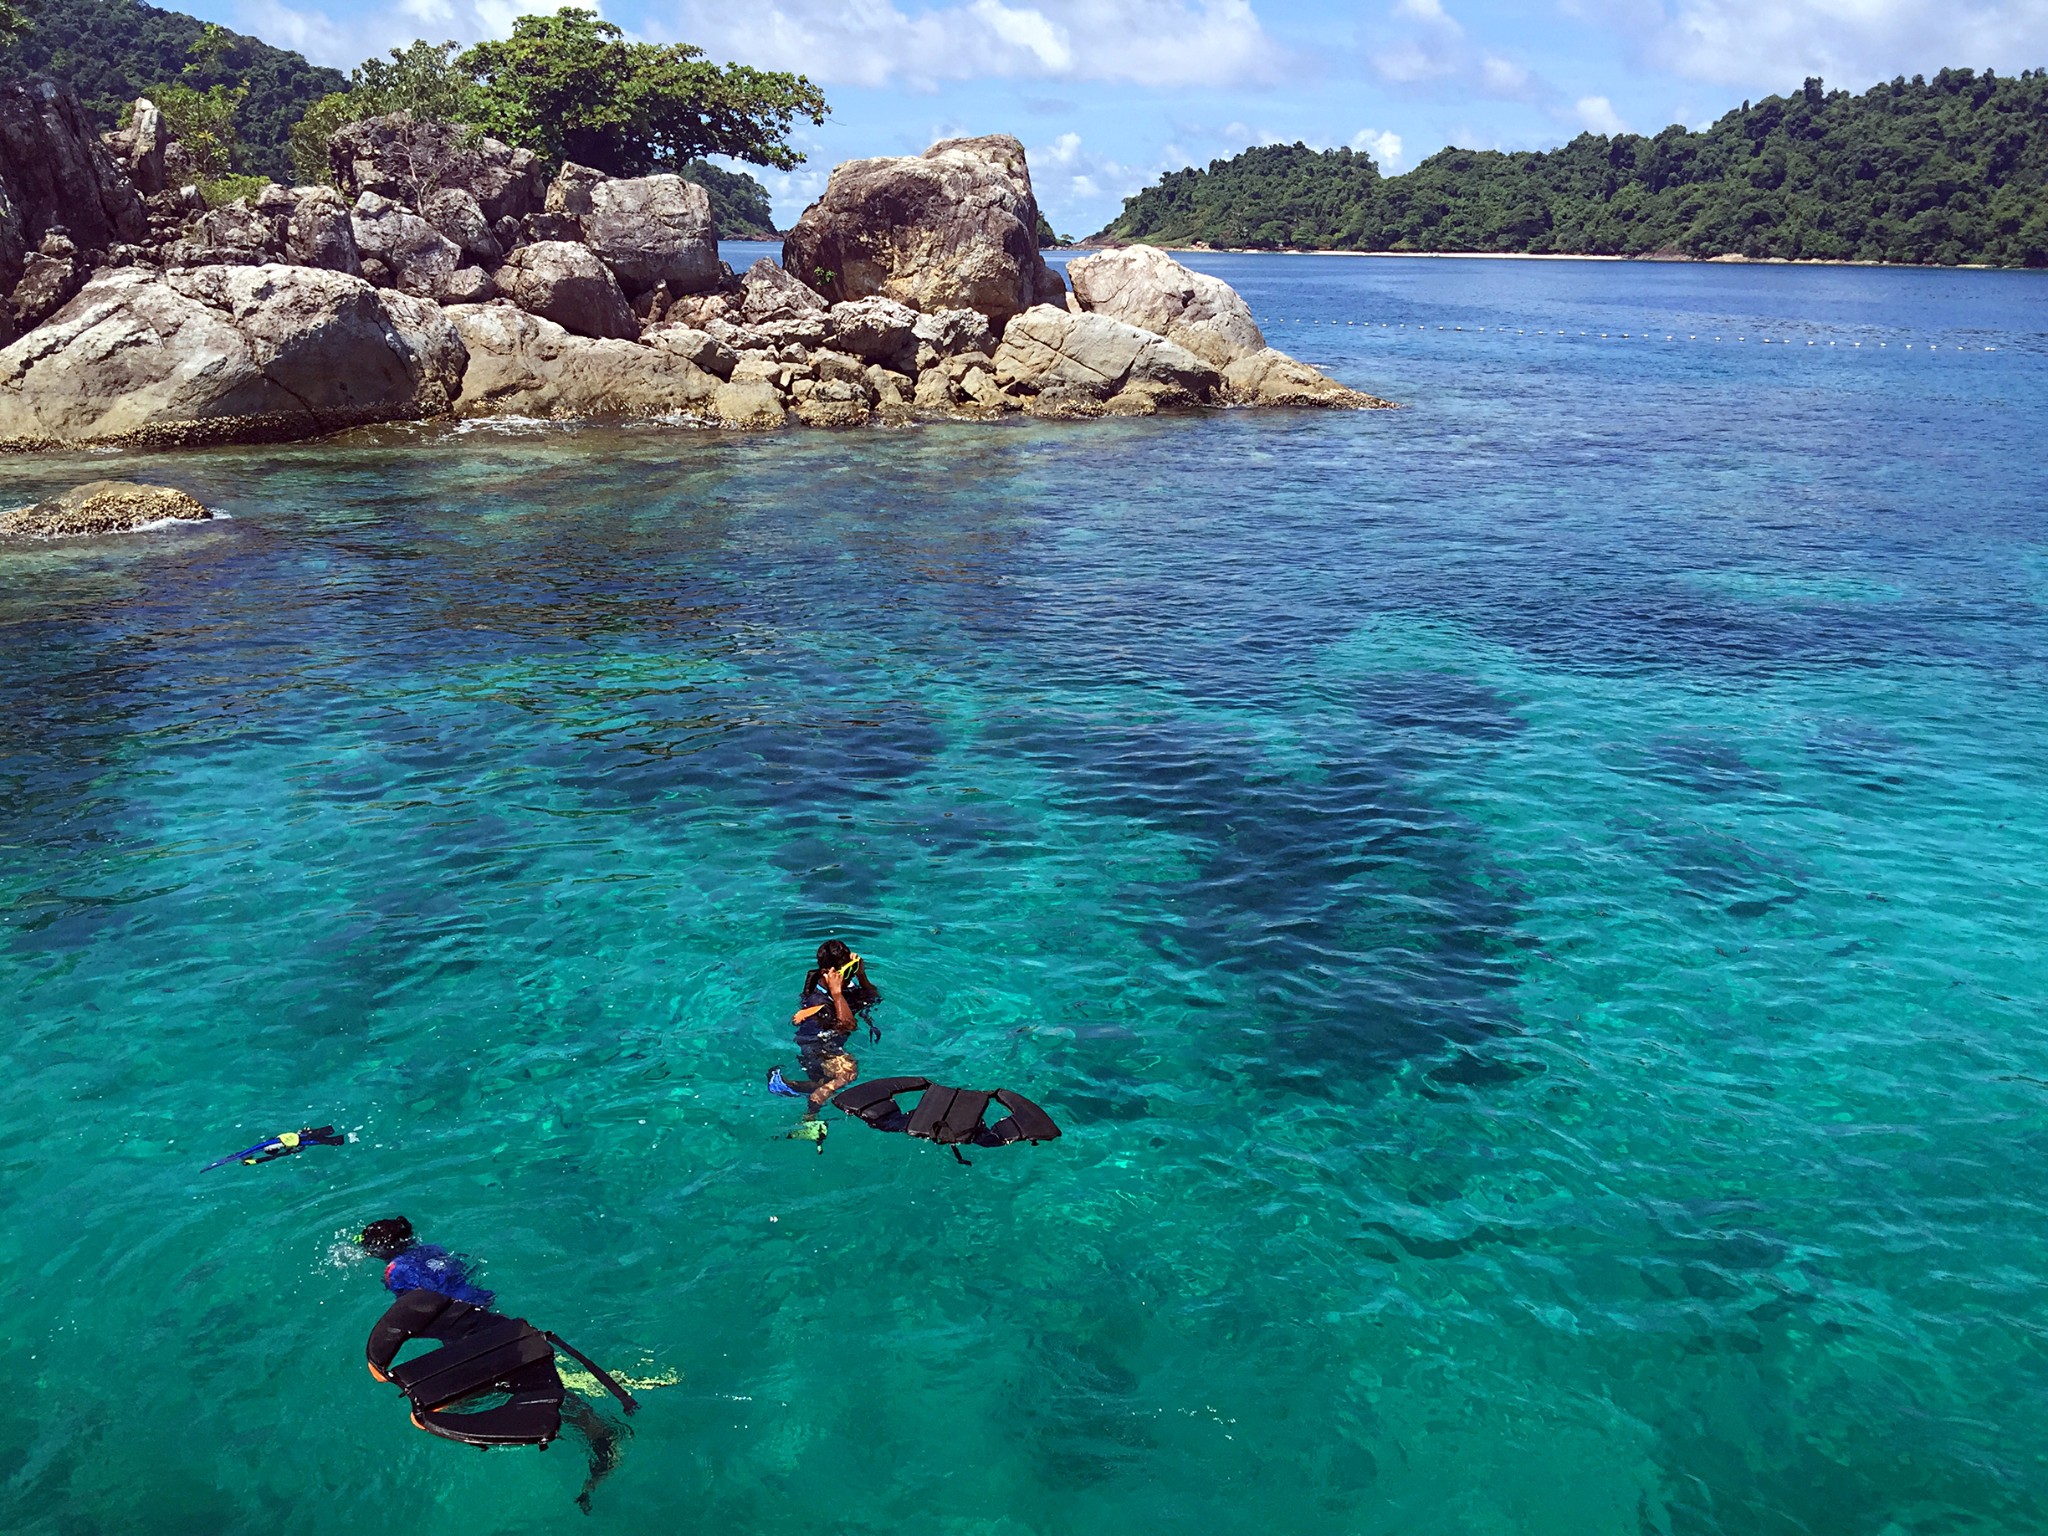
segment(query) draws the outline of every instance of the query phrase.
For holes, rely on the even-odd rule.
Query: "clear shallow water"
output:
[[[742,439],[689,431],[381,433],[338,446],[0,464],[20,498],[118,464],[226,506],[233,523],[0,556],[2,1286],[1,1527],[29,1532],[536,1531],[575,1519],[576,1452],[476,1454],[417,1434],[358,1362],[382,1292],[338,1234],[395,1209],[481,1260],[504,1301],[653,1387],[590,1528],[1039,1532],[2005,1532],[2042,1529],[2048,1048],[2039,948],[2048,821],[2048,554],[2041,541],[2048,287],[2032,275],[1215,257],[1284,345],[1409,409]],[[854,939],[890,996],[863,1069],[1024,1088],[1056,1111],[1067,1138],[954,1165],[944,1151],[843,1123],[823,1157],[780,1139],[789,1105],[763,1094],[807,950],[828,931]],[[360,1141],[262,1168],[196,1169],[271,1130],[333,1119]],[[1598,340],[1715,326],[1893,342],[1884,349]]]

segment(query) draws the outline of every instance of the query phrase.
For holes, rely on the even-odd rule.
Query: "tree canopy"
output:
[[[819,89],[803,76],[710,63],[700,47],[629,42],[621,29],[586,10],[565,8],[549,16],[527,15],[516,18],[511,37],[476,44],[455,61],[478,87],[470,122],[505,141],[531,148],[553,161],[571,160],[616,175],[647,174],[714,154],[788,170],[804,160],[787,138],[799,117],[820,124],[829,110]]]
[[[1947,68],[1931,78],[1899,78],[1856,96],[1809,78],[1799,92],[1743,105],[1701,132],[1673,126],[1653,136],[1583,134],[1554,151],[1509,153],[1447,149],[1403,175],[1383,178],[1368,156],[1346,149],[1317,152],[1302,145],[1266,146],[1170,175],[1128,200],[1105,236],[1152,242],[1333,249],[1774,257],[2048,266],[2048,69],[2008,76]]]

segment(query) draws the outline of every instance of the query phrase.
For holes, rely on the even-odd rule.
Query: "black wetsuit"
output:
[[[806,978],[796,1021],[796,1038],[802,1070],[811,1080],[822,1082],[832,1075],[823,1064],[832,1057],[843,1055],[853,1027],[840,1025],[835,1004],[818,971],[813,970]],[[881,1000],[881,994],[866,978],[864,972],[843,987],[843,996],[857,1023],[863,1013]]]

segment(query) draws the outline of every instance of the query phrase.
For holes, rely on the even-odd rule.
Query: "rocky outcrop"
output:
[[[130,107],[127,124],[122,129],[102,134],[102,142],[119,167],[124,170],[137,191],[145,197],[165,191],[165,155],[172,141],[168,126],[156,105],[146,98],[137,98]]]
[[[398,114],[347,127],[334,138],[335,188],[266,186],[253,196],[209,210],[191,186],[137,200],[130,178],[174,183],[181,154],[146,101],[104,145],[75,131],[76,102],[17,88],[0,92],[0,256],[13,259],[0,325],[34,329],[0,354],[0,440],[19,445],[125,441],[172,444],[306,436],[348,425],[456,410],[463,415],[685,417],[739,427],[845,426],[937,416],[1142,414],[1220,404],[1379,404],[1268,348],[1235,292],[1153,250],[1111,251],[1076,264],[1075,298],[1046,269],[1032,237],[1039,219],[1021,146],[1008,137],[947,141],[921,156],[843,166],[784,246],[798,270],[761,260],[740,278],[719,262],[707,192],[675,175],[617,179],[572,163],[544,188],[532,156],[463,130]],[[62,188],[16,172],[27,151],[72,162]],[[73,210],[105,247],[87,247],[57,216]]]
[[[1352,409],[1392,408],[1392,402],[1343,386],[1311,366],[1277,350],[1267,348],[1231,363],[1223,372],[1228,396],[1234,403],[1259,406]]]
[[[454,307],[447,311],[466,347],[467,363],[456,408],[463,417],[510,415],[543,418],[586,417],[653,417],[689,412],[707,412],[725,380],[696,361],[712,355],[677,336],[674,346],[646,345],[619,339],[596,339],[574,334],[553,321],[502,304]]]
[[[10,340],[21,328],[37,324],[73,292],[112,249],[148,238],[148,216],[135,186],[102,143],[74,93],[43,79],[0,83],[0,293],[8,296],[7,312],[0,315],[0,341]],[[17,286],[32,275],[35,292],[16,299]]]
[[[823,197],[805,211],[784,241],[783,268],[835,303],[880,294],[924,313],[957,308],[974,309],[996,326],[1035,304],[1061,302],[1065,285],[1044,263],[1035,238],[1039,217],[1023,147],[1014,137],[1000,135],[943,141],[917,157],[859,159],[834,168]]]
[[[583,192],[588,208],[581,215],[584,242],[604,260],[627,296],[637,296],[663,285],[670,295],[695,294],[715,288],[723,276],[709,196],[704,188],[673,174],[626,179],[601,178]]]
[[[1138,245],[1111,249],[1072,261],[1066,269],[1075,300],[1084,311],[1101,314],[1168,338],[1219,369],[1266,348],[1266,342],[1242,297],[1224,280],[1192,271],[1156,247]]]
[[[1008,324],[992,360],[994,381],[1006,394],[1036,397],[1049,407],[1069,407],[1082,402],[1104,403],[1133,384],[1155,387],[1166,398],[1206,401],[1215,396],[1222,382],[1219,371],[1172,341],[1107,317],[1042,305],[1026,311]]]
[[[765,257],[757,260],[741,279],[741,319],[748,325],[824,316],[828,306],[817,293],[794,277],[783,267]]]
[[[164,274],[133,268],[102,272],[50,321],[0,352],[0,443],[13,448],[118,442],[165,446],[310,437],[360,423],[424,417],[448,411],[460,386],[465,354],[454,327],[435,304],[377,291],[357,276],[310,268],[266,265],[206,267]]]
[[[474,200],[485,223],[495,229],[500,220],[520,220],[541,208],[545,191],[540,161],[531,153],[459,126],[400,112],[344,126],[329,139],[330,164],[337,184],[350,202],[369,192],[418,210],[433,192],[451,189],[463,191]]]
[[[496,292],[488,275],[475,265],[466,263],[462,249],[417,213],[380,194],[365,192],[357,198],[350,221],[363,275],[376,285],[442,303],[479,302]]]
[[[332,187],[293,188],[294,204],[286,224],[284,258],[288,263],[360,275],[361,267],[350,211]]]
[[[215,516],[208,508],[187,494],[172,488],[128,481],[100,480],[81,485],[48,500],[0,513],[0,538],[54,538],[123,533],[172,521],[205,521]]]
[[[497,273],[497,288],[522,309],[554,322],[574,334],[591,338],[629,338],[637,336],[640,326],[614,276],[597,255],[586,246],[564,241],[545,241],[515,249]]]

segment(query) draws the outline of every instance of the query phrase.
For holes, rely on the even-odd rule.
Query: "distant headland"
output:
[[[1795,94],[1744,103],[1701,132],[1674,125],[1653,136],[1583,134],[1554,151],[1509,153],[1448,148],[1400,176],[1383,176],[1370,156],[1350,149],[1315,151],[1303,144],[1264,146],[1169,175],[1135,195],[1092,243],[1142,242],[1178,248],[1333,250],[1394,254],[1504,254],[2048,267],[2048,69],[2009,75],[1946,68],[1933,77],[1897,78],[1856,96],[1809,78]]]

